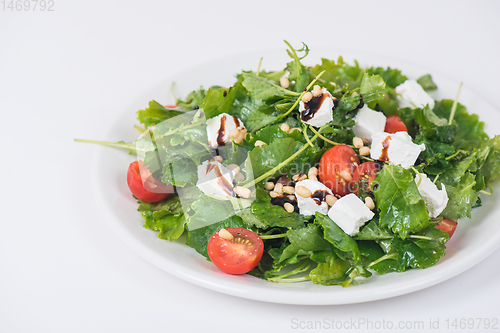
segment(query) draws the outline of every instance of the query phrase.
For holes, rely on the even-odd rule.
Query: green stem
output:
[[[288,41],[284,40],[284,41],[288,46],[293,54],[293,57],[296,62],[297,66],[297,80],[299,79],[302,72],[301,69],[300,64],[301,66],[300,61],[295,51],[292,47],[290,43]]]
[[[301,100],[305,93],[311,89],[311,88],[316,82],[325,72],[327,70],[323,70],[325,71],[320,72],[306,88],[298,97],[294,104],[292,105],[288,111],[281,115],[271,120],[267,123],[260,126],[252,130],[252,133],[254,133],[260,129],[264,127],[272,124],[286,117],[290,113],[294,110]]]
[[[492,196],[492,193],[482,190],[479,191],[479,192],[489,196]]]
[[[317,131],[310,125],[309,124],[309,128],[320,138],[326,142],[327,142],[335,146],[338,145],[342,144],[340,143],[334,142],[326,138]],[[350,145],[346,145],[352,148],[354,148],[354,146]]]
[[[113,147],[125,149],[133,153],[135,153],[138,151],[135,143],[116,142],[98,141],[92,140],[74,139],[75,142],[78,142],[95,144]]]
[[[476,181],[473,182],[473,183],[469,185],[465,188],[460,191],[459,193],[463,192],[471,188],[476,185]]]
[[[418,189],[419,184],[420,185],[422,178],[420,172],[413,167],[415,166],[411,166],[411,168],[415,173],[419,175],[419,179],[416,185]]]
[[[263,57],[261,57],[259,63],[256,74],[256,76],[260,76],[259,75],[260,72],[263,59]]]
[[[389,259],[392,259],[396,257],[397,256],[396,253],[391,253],[393,254],[387,254],[372,262],[367,266],[367,268],[371,268],[370,267],[375,265],[382,261]]]
[[[302,264],[298,267],[286,273],[278,275],[278,276],[272,278],[268,278],[269,281],[274,282],[281,282],[284,278],[301,273],[309,269],[309,260],[305,260],[303,264]]]
[[[174,90],[175,82],[172,82],[170,89],[171,94],[176,102],[177,104],[177,100],[178,100],[174,92]]]
[[[457,156],[460,152],[459,150],[458,152],[454,153],[454,154],[449,156],[445,158],[445,160],[449,160]]]
[[[146,130],[145,129],[140,127],[141,126],[135,125],[134,124],[134,128],[140,132],[142,133]]]
[[[449,125],[451,125],[455,114],[458,102],[458,98],[462,87],[462,83],[460,83],[456,96],[456,97],[452,106],[452,108],[449,119],[448,124]]]
[[[414,235],[408,235],[408,238],[420,239],[427,240],[433,240],[433,238],[431,237],[426,236]]]
[[[308,144],[312,147],[314,147],[314,145],[309,138],[308,134],[307,133],[307,126],[304,122],[303,131],[303,133],[306,140]]]
[[[270,239],[272,239],[283,238],[287,236],[287,233],[283,233],[283,234],[264,235],[259,235],[260,238],[265,240]]]
[[[440,175],[438,174],[435,178],[433,182],[435,185]]]
[[[310,276],[305,276],[303,277],[291,278],[287,279],[283,279],[273,280],[275,278],[273,278],[267,279],[272,282],[287,283],[293,283],[306,281],[311,280]]]
[[[277,171],[287,164],[299,155],[309,147],[309,144],[304,144],[300,149],[288,158],[269,171],[265,173],[256,179],[244,185],[243,186],[243,187],[248,188],[271,176],[272,175]],[[312,140],[313,142],[317,137],[317,135],[315,135]]]

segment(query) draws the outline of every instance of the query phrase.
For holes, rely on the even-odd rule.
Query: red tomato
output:
[[[358,184],[353,190],[356,195],[359,188],[363,188],[366,191],[371,191],[370,185],[375,179],[379,170],[379,164],[372,162],[365,162],[361,164],[356,169],[353,176],[353,182],[358,182]]]
[[[207,250],[209,256],[212,262],[220,269],[226,273],[233,274],[243,274],[248,272],[258,265],[262,257],[264,249],[264,245],[261,239],[257,234],[250,230],[241,228],[226,228],[227,233],[223,232],[222,236],[219,231],[214,233],[211,237],[208,243]]]
[[[157,202],[162,200],[169,196],[170,193],[173,193],[173,186],[164,184],[160,181],[153,178],[151,174],[147,168],[142,166],[142,160],[136,160],[129,165],[127,176],[127,183],[133,195],[139,199],[146,202]]]
[[[353,183],[352,178],[355,170],[359,164],[359,159],[355,151],[347,145],[337,145],[326,151],[321,158],[319,165],[319,177],[321,182],[326,186],[331,189],[333,193],[343,196],[351,193]]]
[[[408,132],[406,126],[403,121],[402,121],[398,115],[392,115],[388,117],[387,117],[384,131],[392,134],[397,132],[402,131]]]
[[[176,105],[165,105],[165,108],[172,109],[179,107]]]
[[[450,220],[446,219],[443,219],[440,223],[437,224],[437,228],[440,230],[445,231],[448,233],[450,238],[451,238],[455,231],[458,223],[455,221]]]

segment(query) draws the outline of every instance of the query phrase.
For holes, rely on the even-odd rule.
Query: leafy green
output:
[[[186,98],[186,100],[177,99],[176,104],[184,111],[191,111],[203,103],[203,101],[206,95],[206,91],[201,86],[200,89],[192,91]]]
[[[330,250],[330,244],[323,238],[323,234],[318,226],[310,223],[307,227],[300,229],[294,230],[292,229],[287,232],[287,236],[291,244],[285,248],[279,260],[281,262],[294,256],[298,255],[301,249],[303,253],[308,252]]]
[[[446,184],[446,189],[449,200],[447,206],[442,214],[445,218],[456,221],[458,219],[466,216],[471,217],[472,206],[477,202],[478,196],[474,188],[476,181],[476,177],[472,173],[468,172],[459,180],[461,181],[457,184]]]
[[[404,169],[400,166],[385,165],[375,180],[378,185],[374,192],[375,197],[380,215],[379,226],[391,228],[393,232],[398,233],[403,239],[411,232],[416,232],[423,229],[431,222],[424,202],[418,191],[412,175],[410,171]]]
[[[315,222],[323,227],[324,233],[324,238],[329,242],[337,249],[343,252],[349,253],[355,261],[360,261],[360,253],[356,241],[352,237],[348,235],[333,221],[329,217],[324,215],[317,212],[315,216]]]
[[[171,240],[179,238],[183,234],[186,221],[179,198],[178,196],[169,196],[168,198],[156,203],[149,203],[138,200],[140,204],[138,210],[143,212],[143,216],[145,220],[144,227],[158,232],[158,238]]]
[[[206,118],[209,119],[214,117],[222,113],[227,113],[230,108],[234,102],[235,98],[235,91],[232,86],[228,88],[222,88],[216,89],[210,88],[207,92],[202,104],[200,106],[204,113]]]
[[[368,70],[368,73],[372,74],[376,74],[379,75],[388,86],[394,89],[394,88],[403,83],[407,80],[406,76],[402,75],[401,71],[397,69],[391,69],[391,67],[387,67],[386,69],[380,67],[375,68],[373,67]]]
[[[137,119],[146,127],[153,125],[172,118],[183,113],[173,109],[168,109],[159,103],[153,100],[149,102],[149,107],[143,110],[137,111]]]
[[[328,285],[336,285],[341,284],[345,282],[349,279],[348,271],[351,267],[349,263],[332,254],[328,256],[327,262],[323,264],[321,263],[314,269],[310,273],[309,275],[312,281],[317,284]]]
[[[436,84],[434,83],[430,74],[427,74],[417,79],[417,81],[422,87],[425,91],[429,91],[436,90],[437,88]]]

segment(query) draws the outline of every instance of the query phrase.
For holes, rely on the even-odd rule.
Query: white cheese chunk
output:
[[[426,205],[430,217],[433,218],[437,217],[446,207],[448,202],[448,198],[446,190],[444,184],[441,183],[441,190],[438,190],[437,186],[428,178],[426,174],[417,174],[415,178],[415,183],[418,184],[418,190],[424,201]]]
[[[216,149],[220,145],[222,145],[230,141],[229,136],[232,130],[238,127],[245,127],[242,121],[236,117],[230,115],[226,113],[222,113],[222,114],[207,120],[207,134],[209,146]]]
[[[299,186],[303,186],[312,192],[312,196],[307,198],[301,197],[300,195],[296,194],[297,201],[299,209],[299,213],[303,215],[314,215],[317,211],[325,215],[326,215],[328,211],[328,207],[323,194],[326,190],[326,193],[332,195],[331,190],[321,183],[321,182],[309,179],[305,179],[296,183],[296,187]]]
[[[395,88],[395,92],[401,96],[397,96],[398,105],[401,107],[422,108],[428,104],[431,109],[435,108],[434,107],[435,103],[432,97],[428,95],[426,91],[422,87],[416,80],[406,80],[405,82]]]
[[[202,165],[198,166],[198,181],[196,185],[202,192],[208,195],[222,199],[227,199],[227,196],[234,196],[233,188],[234,172],[228,169],[218,162],[206,160]]]
[[[374,213],[364,204],[362,200],[358,198],[355,194],[351,193],[337,200],[328,212],[328,216],[348,235],[353,236],[359,233],[359,228],[374,217]]]
[[[307,103],[299,102],[299,110],[301,117],[302,121],[312,126],[316,127],[320,127],[329,122],[333,120],[333,116],[332,111],[334,107],[334,100],[329,92],[324,88],[320,91],[322,91],[322,95],[315,97],[308,102]],[[320,103],[319,107],[315,104]],[[313,107],[313,110],[309,109]]]
[[[360,138],[365,139],[371,140],[372,135],[377,132],[383,132],[385,128],[386,120],[386,116],[381,112],[375,111],[371,109],[364,105],[358,112],[355,118],[355,124],[352,129],[355,135]]]
[[[423,144],[417,145],[413,143],[407,132],[402,131],[392,134],[384,132],[377,132],[372,135],[372,142],[370,154],[371,158],[376,160],[389,161],[395,165],[400,165],[404,168],[407,169],[414,165],[421,151],[425,151],[425,145]]]

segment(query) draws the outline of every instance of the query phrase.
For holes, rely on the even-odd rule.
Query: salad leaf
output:
[[[349,253],[355,261],[359,261],[361,259],[359,250],[356,242],[352,237],[348,235],[333,221],[329,217],[324,215],[317,212],[315,216],[315,222],[323,227],[324,233],[324,238],[329,242],[337,249],[343,252]]]
[[[437,88],[436,84],[434,83],[430,74],[427,74],[417,79],[417,81],[422,87],[425,91],[429,91],[436,90]]]
[[[302,250],[304,254],[306,252],[321,251],[330,250],[330,244],[323,238],[323,234],[318,226],[313,224],[310,224],[304,228],[295,230],[292,229],[287,232],[287,236],[291,244],[285,248],[279,260],[280,263],[285,260],[298,255],[300,250]]]
[[[183,234],[186,222],[186,218],[184,214],[173,214],[165,210],[159,211],[148,211],[143,211],[143,216],[145,220],[144,227],[158,232],[158,237],[162,239],[167,239],[171,241],[178,238]]]
[[[393,89],[407,80],[406,76],[402,75],[401,71],[397,69],[393,69],[390,67],[385,68],[379,67],[375,68],[373,67],[368,70],[369,75],[370,74],[376,74],[380,76],[387,85],[388,86]]]
[[[235,90],[232,86],[228,88],[220,88],[218,89],[210,88],[207,92],[202,104],[199,106],[205,114],[206,119],[212,118],[222,113],[227,113],[231,107],[234,102],[235,98]]]
[[[192,91],[186,98],[184,101],[180,99],[176,99],[176,104],[181,110],[186,111],[190,111],[194,110],[202,104],[204,99],[206,95],[206,90],[201,87],[200,88],[200,89]]]
[[[281,139],[275,139],[274,141],[260,147],[256,147],[248,153],[248,158],[245,164],[245,170],[253,170],[254,179],[271,170],[294,153],[296,142],[293,138],[289,137]],[[281,171],[282,174],[287,171]]]
[[[344,283],[350,279],[348,272],[351,267],[347,261],[342,260],[334,255],[335,254],[330,254],[327,259],[327,263],[320,263],[316,268],[311,271],[309,275],[312,281],[317,284],[328,285],[336,285]]]
[[[387,227],[391,228],[393,232],[397,233],[404,239],[411,232],[416,232],[423,229],[431,222],[424,202],[418,191],[412,175],[410,171],[404,169],[400,166],[385,165],[375,180],[377,185],[374,193],[380,215],[379,225],[382,227]]]
[[[463,217],[471,217],[472,206],[477,202],[478,196],[474,188],[476,182],[476,178],[474,174],[468,172],[461,178],[459,183],[454,185],[450,184],[446,184],[446,189],[449,199],[447,206],[441,214],[446,218],[455,221]]]
[[[159,103],[153,100],[149,102],[149,107],[143,110],[139,110],[137,113],[137,119],[146,127],[156,124],[158,124],[164,121],[172,118],[181,114],[183,112],[173,109],[169,109],[165,107]]]

